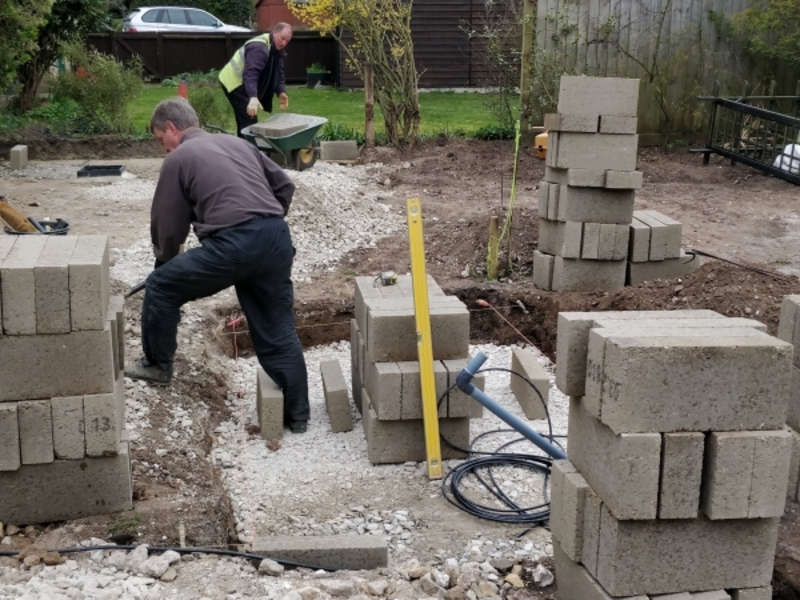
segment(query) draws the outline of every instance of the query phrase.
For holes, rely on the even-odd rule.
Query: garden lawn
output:
[[[463,93],[444,91],[419,93],[421,115],[420,136],[428,137],[444,134],[449,136],[460,135],[472,136],[480,129],[500,125],[488,107],[497,94]],[[289,111],[293,113],[318,116],[327,118],[331,127],[346,135],[351,130],[361,135],[364,131],[364,95],[362,91],[342,91],[334,89],[312,89],[290,86],[287,91],[290,99]],[[177,87],[145,87],[132,104],[131,112],[137,132],[147,131],[152,110],[159,101],[177,95]],[[376,134],[384,131],[383,119],[380,107],[375,105]],[[260,119],[268,119],[269,113],[261,113]],[[224,102],[223,91],[218,90],[220,98]],[[190,102],[193,88],[189,87],[189,98]],[[272,107],[277,111],[277,97]]]

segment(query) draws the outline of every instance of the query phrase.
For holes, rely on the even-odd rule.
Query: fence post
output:
[[[365,111],[365,145],[369,148],[374,147],[375,143],[374,130],[374,76],[373,65],[367,62],[364,66]]]

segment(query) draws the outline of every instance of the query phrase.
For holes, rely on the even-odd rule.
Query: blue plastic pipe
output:
[[[508,411],[472,384],[471,380],[488,357],[480,351],[459,373],[456,379],[456,384],[459,389],[473,398],[554,459],[558,460],[567,458],[566,454],[559,448],[534,430],[520,419]]]

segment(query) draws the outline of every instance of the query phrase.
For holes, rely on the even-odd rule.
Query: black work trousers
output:
[[[244,313],[260,365],[284,392],[284,419],[291,421],[307,421],[309,417],[308,385],[306,364],[295,326],[291,272],[294,250],[288,225],[284,219],[276,217],[255,219],[220,231],[202,240],[202,246],[178,255],[150,274],[147,280],[142,311],[142,343],[145,356],[150,362],[163,366],[171,365],[177,348],[177,331],[180,320],[180,307],[187,302],[212,295],[233,285]]]
[[[221,86],[226,96],[233,109],[236,122],[237,137],[244,137],[241,132],[243,128],[254,125],[258,122],[257,116],[253,117],[249,116],[247,112],[247,108],[250,99],[242,91],[244,87],[239,87],[232,93],[227,92],[224,86]]]

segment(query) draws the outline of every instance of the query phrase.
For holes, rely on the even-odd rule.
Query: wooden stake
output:
[[[488,248],[487,269],[487,278],[490,280],[496,280],[497,276],[498,253],[499,239],[499,217],[497,216],[490,217],[489,238]]]

